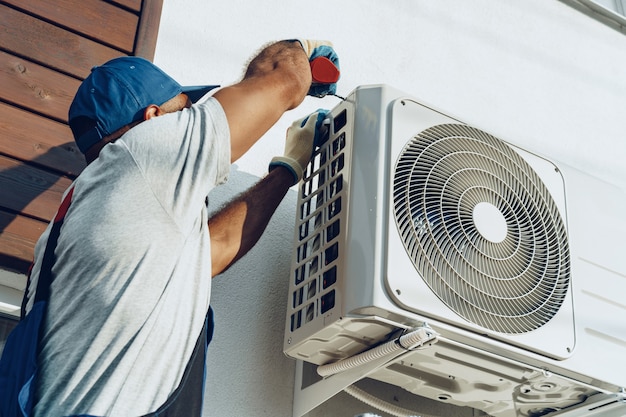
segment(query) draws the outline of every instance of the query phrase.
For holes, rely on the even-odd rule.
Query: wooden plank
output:
[[[4,0],[4,2],[38,17],[86,36],[99,42],[110,45],[130,55],[133,51],[139,18],[138,14],[99,0],[57,0],[53,1],[31,0]]]
[[[0,211],[0,263],[3,269],[10,269],[20,273],[27,273],[34,256],[34,248],[37,241],[49,223],[28,218],[23,216]]]
[[[39,169],[4,156],[0,156],[0,208],[20,213],[48,222],[55,214],[61,201],[63,193],[71,184],[72,180],[64,176]]]
[[[152,61],[154,57],[160,22],[163,2],[162,0],[151,0],[144,2],[137,32],[136,43],[134,51],[134,55],[140,56]]]
[[[0,83],[2,87],[0,99],[14,103],[62,122],[67,121],[67,115],[69,107],[80,84],[80,81],[21,58],[0,51]]]
[[[76,177],[84,168],[86,164],[82,154],[75,145],[71,131],[68,125],[60,123],[54,121],[0,102],[0,152],[18,159],[56,170],[72,177]]]
[[[82,79],[87,76],[94,65],[98,65],[118,56],[126,55],[118,50],[101,44],[28,15],[5,5],[0,4],[0,44],[2,48],[18,56],[24,56],[35,62],[42,63],[50,67]]]
[[[33,219],[19,215],[17,215],[0,210],[0,233],[5,234],[12,234],[21,236],[25,242],[31,242],[31,244],[36,242],[47,226],[49,222]]]
[[[119,5],[121,6],[137,12],[141,12],[140,11],[142,7],[142,0],[108,0],[110,3]],[[152,0],[147,0],[148,3]]]

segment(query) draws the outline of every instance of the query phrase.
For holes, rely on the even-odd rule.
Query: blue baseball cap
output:
[[[150,104],[161,105],[181,93],[187,94],[191,102],[195,102],[218,85],[184,87],[148,60],[134,56],[124,56],[109,61],[103,65],[94,67],[89,75],[80,86],[69,109],[68,121],[78,147],[83,154],[96,143],[126,125],[142,119],[144,111]]]

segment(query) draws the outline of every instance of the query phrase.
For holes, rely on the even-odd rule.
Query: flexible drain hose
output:
[[[369,362],[400,351],[407,351],[426,348],[437,342],[438,335],[429,326],[425,325],[402,335],[398,338],[356,355],[333,363],[319,366],[317,369],[318,374],[323,377],[332,375],[363,365]],[[359,400],[372,407],[397,417],[434,417],[422,413],[418,413],[399,407],[384,400],[378,398],[362,390],[354,385],[345,388],[344,391]]]
[[[357,367],[382,357],[401,350],[405,351],[428,347],[437,342],[437,335],[433,330],[426,326],[417,329],[405,334],[394,340],[390,341],[357,355],[329,364],[318,366],[317,371],[320,376],[325,377]]]

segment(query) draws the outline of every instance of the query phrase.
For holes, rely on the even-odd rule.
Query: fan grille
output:
[[[512,334],[528,332],[544,325],[556,314],[565,299],[570,277],[570,258],[565,227],[551,195],[531,166],[516,152],[502,141],[478,129],[458,124],[444,124],[427,129],[411,139],[401,153],[395,169],[393,196],[396,223],[406,251],[421,276],[432,291],[452,310],[466,320],[497,332]],[[496,213],[502,226],[498,233],[487,232],[479,223],[497,223],[497,219],[476,210],[481,207],[491,207],[490,215]]]

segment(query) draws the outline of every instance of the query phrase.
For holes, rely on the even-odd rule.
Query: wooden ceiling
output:
[[[75,145],[67,121],[67,110],[80,83],[89,73],[91,68],[120,55],[136,55],[153,60],[163,0],[0,0],[0,269],[22,273],[26,273],[32,261],[35,242],[56,212],[64,191],[85,166],[84,158]]]

